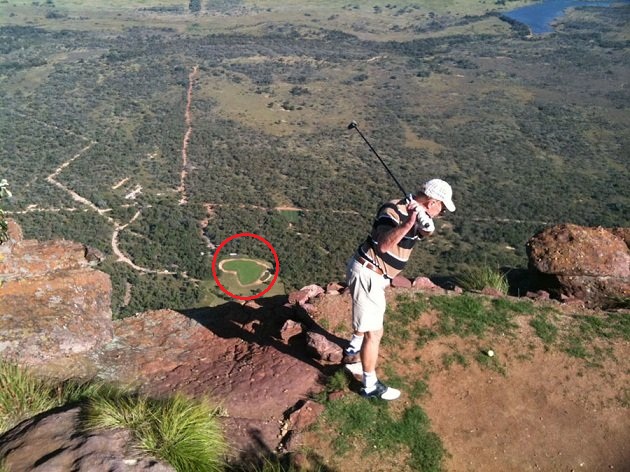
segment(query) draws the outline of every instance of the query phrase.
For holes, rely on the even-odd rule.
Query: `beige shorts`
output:
[[[384,289],[391,283],[388,279],[365,267],[358,263],[353,257],[348,262],[346,273],[346,281],[352,297],[352,320],[353,330],[361,332],[372,331],[376,331],[383,328],[383,322],[386,305],[385,294]]]

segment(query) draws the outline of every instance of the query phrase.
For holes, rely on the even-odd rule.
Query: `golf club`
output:
[[[357,122],[353,120],[348,126],[348,129],[355,129],[366,143],[370,149],[376,156],[397,185],[398,187],[403,193],[406,203],[410,202],[412,198],[412,195],[406,192],[402,186],[379,155],[377,152],[363,134],[358,127]]]

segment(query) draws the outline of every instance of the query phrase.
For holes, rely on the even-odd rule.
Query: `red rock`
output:
[[[330,341],[322,334],[309,331],[307,334],[307,348],[319,359],[333,363],[340,363],[343,357],[343,349],[338,345]]]
[[[211,394],[212,398],[223,405],[230,416],[225,423],[235,451],[259,448],[262,444],[274,451],[279,442],[276,420],[282,417],[286,410],[319,388],[320,370],[316,365],[304,362],[303,355],[292,351],[290,346],[266,333],[279,333],[281,325],[274,331],[265,327],[278,321],[271,308],[263,307],[255,311],[236,304],[227,304],[220,307],[206,309],[192,317],[170,310],[147,312],[114,322],[116,342],[105,347],[98,357],[98,365],[105,379],[138,385],[143,392],[158,396],[181,391],[193,397]],[[286,329],[298,328],[299,324],[288,323]],[[252,429],[259,431],[255,438],[251,433]],[[251,329],[256,323],[260,328]]]
[[[412,283],[412,287],[417,288],[423,290],[441,290],[441,288],[432,282],[429,278],[425,277],[416,277]]]
[[[317,296],[323,295],[325,291],[324,290],[321,286],[314,284],[313,284],[301,288],[300,291],[308,293],[309,297],[309,298],[313,298]]]
[[[290,304],[294,304],[303,305],[313,298],[324,294],[324,289],[317,285],[310,285],[304,287],[297,292],[293,292],[288,296],[288,300]]]
[[[90,262],[85,258],[86,252],[86,245],[70,241],[54,241],[40,242],[33,240],[24,240],[14,244],[10,252],[0,259],[0,280],[15,280],[43,276],[52,272],[82,268],[90,266]]]
[[[412,288],[412,281],[403,276],[397,275],[391,282],[391,286],[397,288]]]
[[[280,336],[282,340],[286,343],[294,336],[301,334],[303,330],[301,323],[296,322],[292,320],[287,320],[284,324],[280,331]]]
[[[341,293],[345,287],[345,286],[335,282],[332,282],[326,285],[326,294],[331,295],[336,295]]]
[[[138,448],[129,447],[132,442],[131,432],[121,429],[86,432],[82,429],[79,406],[65,411],[55,411],[27,420],[3,435],[0,444],[0,456],[6,470],[19,471],[65,471],[90,472],[95,471],[174,472],[174,468],[149,456]]]
[[[527,292],[526,295],[527,298],[539,300],[549,300],[551,295],[547,292],[543,290],[539,290],[536,292]]]
[[[590,304],[597,304],[612,297],[630,297],[630,251],[627,244],[628,228],[609,230],[600,227],[591,228],[568,224],[563,224],[545,229],[532,237],[526,244],[533,287],[553,292],[557,297],[561,294],[581,299]]]
[[[29,278],[4,282],[0,291],[0,351],[3,357],[11,359],[21,364],[33,366],[45,364],[55,359],[60,360],[79,353],[87,353],[102,346],[111,341],[113,334],[111,307],[111,295],[112,289],[109,275],[89,268],[55,272],[45,277]]]
[[[315,423],[320,414],[324,411],[324,406],[321,404],[308,399],[303,405],[289,416],[289,421],[291,429],[299,431],[303,431],[310,426]]]

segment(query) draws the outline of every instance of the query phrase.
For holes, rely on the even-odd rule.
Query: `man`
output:
[[[352,312],[353,334],[344,356],[344,363],[356,363],[361,360],[363,375],[363,387],[360,392],[362,396],[394,400],[400,396],[400,391],[385,385],[377,379],[376,370],[380,342],[383,334],[383,321],[386,305],[384,289],[389,285],[391,280],[402,271],[411,254],[414,245],[418,239],[432,234],[435,228],[433,219],[447,210],[451,212],[456,211],[452,199],[452,187],[446,182],[439,179],[432,179],[423,184],[418,194],[409,202],[392,200],[379,208],[371,233],[348,263],[346,277],[352,297]]]

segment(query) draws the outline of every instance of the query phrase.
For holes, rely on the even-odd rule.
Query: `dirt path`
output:
[[[117,262],[123,262],[127,264],[137,271],[145,273],[151,273],[169,275],[175,274],[176,273],[164,270],[157,270],[145,268],[137,265],[126,256],[118,247],[118,238],[121,231],[131,224],[141,215],[141,211],[139,209],[128,223],[121,225],[117,222],[114,222],[114,230],[112,234],[112,249],[117,258]]]
[[[74,161],[91,148],[96,142],[91,140],[88,145],[82,149],[71,158],[59,166],[53,173],[46,177],[46,181],[56,186],[71,196],[73,200],[87,206],[99,214],[103,215],[107,212],[111,211],[111,209],[100,209],[93,203],[87,199],[81,196],[58,181],[56,177]],[[110,216],[105,215],[106,219],[111,223],[115,222]]]
[[[189,75],[189,82],[187,94],[187,101],[185,115],[185,121],[187,128],[183,139],[181,155],[182,157],[182,170],[180,176],[180,184],[177,191],[182,195],[179,202],[182,205],[189,203],[186,190],[186,183],[185,183],[187,175],[188,161],[187,150],[191,134],[192,134],[192,116],[191,109],[193,86],[198,73],[198,67],[196,64]]]
[[[80,195],[57,180],[58,176],[72,163],[92,148],[98,142],[90,140],[71,131],[62,129],[56,126],[48,124],[39,120],[33,119],[18,112],[14,112],[18,115],[39,123],[43,125],[72,135],[80,138],[89,143],[69,159],[56,168],[51,174],[46,177],[47,182],[59,188],[64,192],[70,195],[73,200],[87,207],[83,211],[93,211],[104,217],[114,227],[111,240],[112,250],[117,257],[117,261],[125,263],[137,271],[145,273],[165,274],[172,275],[176,273],[165,270],[150,269],[136,265],[132,260],[121,251],[118,245],[118,240],[120,232],[135,221],[142,214],[139,209],[129,222],[122,224],[105,213],[112,212],[111,208],[102,209],[86,198]],[[25,210],[12,212],[9,214],[24,214],[34,212],[50,212],[55,213],[63,211],[73,212],[81,210],[77,208],[40,208],[36,205],[29,205]],[[126,198],[134,198],[143,189],[139,185],[131,193],[127,194]],[[126,177],[113,186],[112,189],[116,189],[120,187],[130,179]],[[187,114],[187,123],[190,118]],[[193,73],[197,72],[195,67]]]

